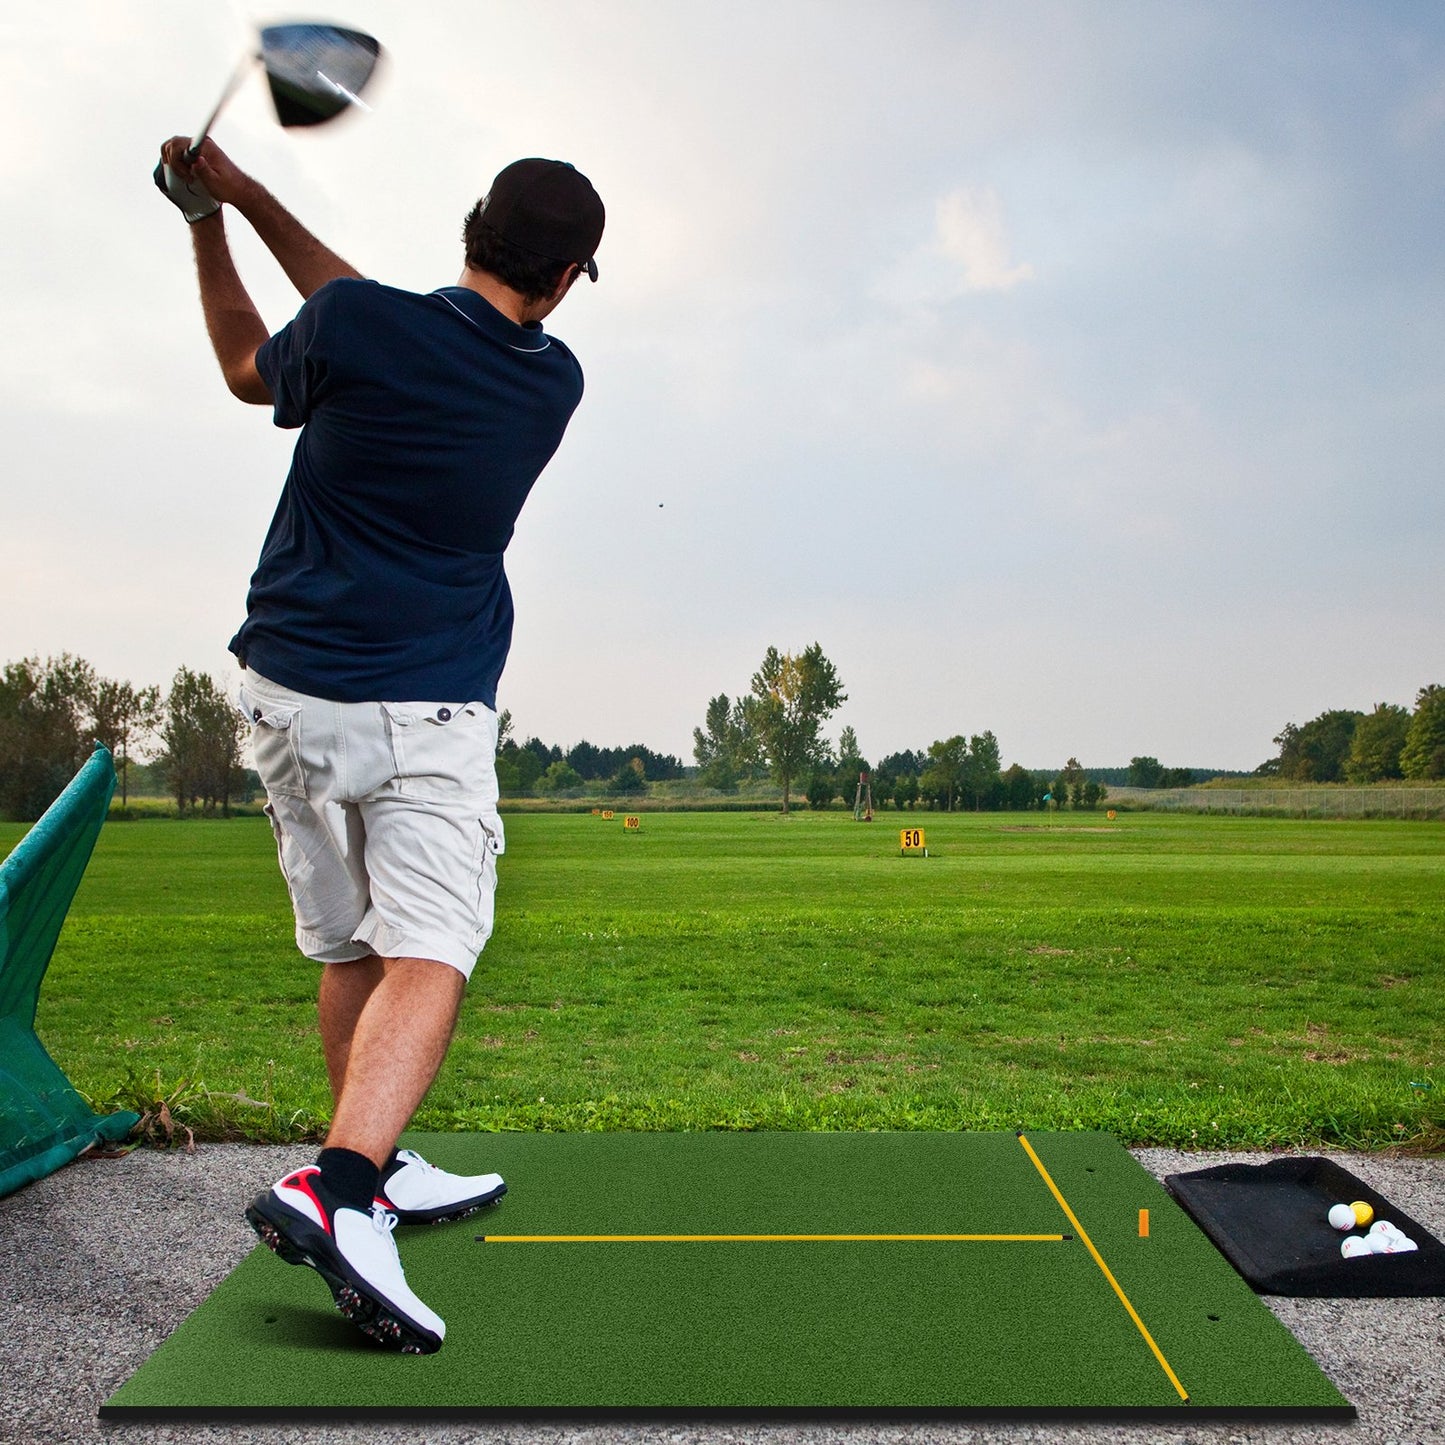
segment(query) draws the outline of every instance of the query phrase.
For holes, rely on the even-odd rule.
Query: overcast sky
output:
[[[1404,703],[1445,675],[1445,7],[1420,3],[1051,3],[555,0],[543,5],[345,0],[319,16],[373,31],[390,56],[371,114],[316,132],[281,131],[254,75],[215,128],[220,143],[366,275],[423,291],[457,279],[460,219],[502,165],[521,155],[562,156],[591,176],[609,208],[597,287],[579,287],[548,323],[582,359],[588,394],[521,519],[508,559],[519,620],[500,699],[522,736],[614,746],[636,740],[685,758],[710,695],[744,692],[766,649],[822,644],[850,694],[829,730],[852,724],[867,757],[991,728],[1007,764],[1117,766],[1142,753],[1175,765],[1253,768],[1282,726],[1332,708]],[[159,141],[197,127],[247,43],[241,5],[111,2],[5,8],[0,28],[0,191],[6,336],[0,360],[5,455],[0,557],[0,661],[72,651],[112,676],[166,684],[181,663],[231,679],[226,650],[295,439],[226,394],[204,338],[184,224],[149,181]],[[279,329],[299,303],[247,235],[236,246],[267,324]]]

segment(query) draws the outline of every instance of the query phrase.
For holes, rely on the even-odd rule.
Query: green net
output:
[[[113,760],[101,746],[51,807],[0,865],[0,1197],[64,1165],[95,1142],[123,1140],[139,1120],[133,1112],[96,1116],[43,1047],[34,1030],[39,990],[72,899],[86,867],[106,814],[115,783]]]

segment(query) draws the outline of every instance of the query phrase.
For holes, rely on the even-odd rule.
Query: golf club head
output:
[[[260,33],[260,53],[278,120],[283,127],[311,126],[329,121],[353,105],[360,104],[359,96],[374,74],[382,51],[378,42],[365,33],[321,23],[292,23],[264,27]]]

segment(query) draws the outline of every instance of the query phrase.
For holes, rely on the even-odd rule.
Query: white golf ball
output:
[[[1359,1257],[1373,1253],[1370,1243],[1367,1239],[1353,1235],[1343,1240],[1341,1247],[1341,1255],[1347,1259]]]
[[[1371,1229],[1367,1238],[1374,1252],[1393,1253],[1411,1252],[1418,1249],[1418,1245],[1392,1224],[1386,1221],[1378,1221]]]
[[[1356,1221],[1354,1213],[1350,1205],[1341,1203],[1331,1207],[1328,1212],[1328,1221],[1336,1230],[1347,1231],[1355,1227]]]

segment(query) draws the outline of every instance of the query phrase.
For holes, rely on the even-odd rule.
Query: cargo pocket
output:
[[[387,714],[396,770],[396,790],[399,797],[435,801],[453,801],[460,797],[495,798],[495,730],[491,711],[478,703],[385,702],[381,705]]]
[[[476,909],[476,928],[473,945],[479,952],[492,935],[495,915],[495,893],[498,883],[498,857],[505,852],[505,837],[501,819],[494,811],[480,817],[480,857],[475,872],[477,882]]]
[[[305,776],[300,759],[300,705],[276,702],[256,695],[243,686],[239,695],[240,708],[251,724],[253,759],[256,771],[269,795],[304,798],[308,796]]]

